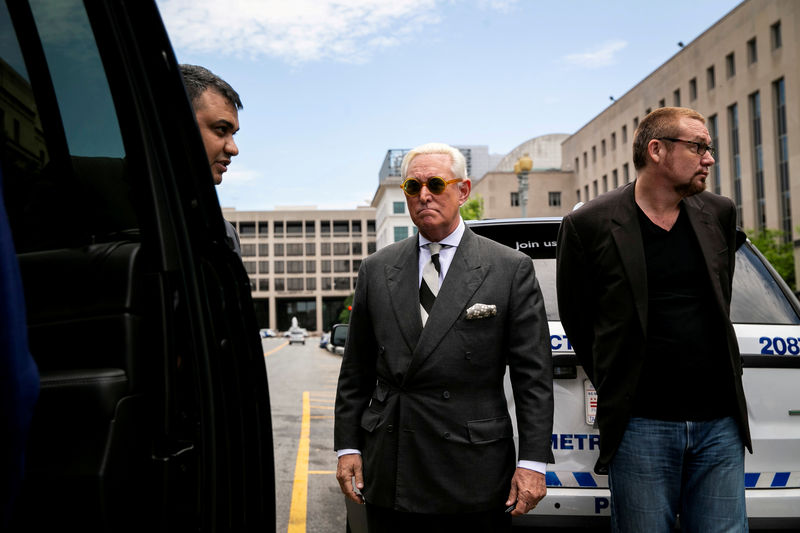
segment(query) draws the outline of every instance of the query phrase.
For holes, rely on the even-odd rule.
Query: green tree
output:
[[[466,201],[460,208],[461,217],[465,220],[480,220],[483,218],[484,210],[484,202],[481,195],[475,195]]]
[[[766,258],[779,274],[794,291],[795,288],[795,281],[793,247],[791,241],[785,238],[785,232],[773,229],[764,229],[757,231],[754,230],[747,233],[751,241]]]
[[[351,293],[344,302],[344,308],[339,315],[338,319],[338,323],[349,323],[349,320],[351,312],[351,308],[354,296],[354,293]]]

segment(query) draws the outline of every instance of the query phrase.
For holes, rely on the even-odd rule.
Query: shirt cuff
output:
[[[517,466],[521,468],[532,470],[542,474],[546,474],[546,463],[537,461],[519,460]]]
[[[345,455],[352,454],[356,454],[361,455],[361,454],[360,450],[356,449],[340,449],[342,450],[337,450],[337,458],[342,456]]]

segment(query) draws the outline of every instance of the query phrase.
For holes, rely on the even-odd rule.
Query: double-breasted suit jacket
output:
[[[558,240],[557,290],[561,322],[577,356],[598,391],[597,420],[600,432],[600,455],[597,468],[601,468],[610,462],[623,436],[632,408],[632,403],[644,362],[648,312],[648,291],[644,248],[634,195],[635,182],[600,196],[563,218]],[[702,252],[715,302],[714,308],[724,325],[737,405],[736,414],[743,442],[751,449],[745,400],[742,384],[742,363],[735,332],[729,317],[736,247],[736,211],[731,199],[706,192],[682,199],[685,210]]]
[[[503,377],[508,363],[515,398],[519,435],[519,458],[552,463],[550,444],[552,428],[552,363],[545,309],[529,257],[465,229],[424,329],[420,318],[418,244],[416,236],[387,247],[363,260],[358,277],[336,399],[335,449],[354,448],[362,451],[366,502],[380,506],[417,513],[456,513],[496,509],[506,502],[516,461],[512,426],[504,394]],[[477,303],[496,305],[496,316],[467,320],[465,310]]]

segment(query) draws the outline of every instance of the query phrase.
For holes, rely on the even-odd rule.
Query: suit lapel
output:
[[[690,199],[685,200],[684,204],[688,218],[697,238],[718,304],[724,309],[725,308],[724,299],[721,288],[717,269],[719,268],[717,255],[720,244],[714,230],[714,224],[712,215],[705,210],[703,201],[695,196]]]
[[[422,325],[419,307],[418,274],[418,242],[416,238],[406,240],[399,254],[395,264],[385,266],[385,274],[391,307],[394,312],[397,325],[410,351],[414,350],[422,330]]]
[[[490,269],[482,264],[478,240],[469,228],[466,228],[449,268],[425,327],[414,350],[412,362],[406,374],[406,380],[415,372],[437,347],[464,310],[471,297],[482,283]],[[419,303],[417,294],[417,307]]]
[[[634,194],[635,182],[626,191],[625,199],[619,203],[612,219],[612,228],[611,233],[618,250],[619,256],[631,287],[641,326],[643,331],[647,331],[647,323],[648,301],[646,271],[646,262]]]

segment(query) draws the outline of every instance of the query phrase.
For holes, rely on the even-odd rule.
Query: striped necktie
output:
[[[425,265],[423,269],[423,275],[420,287],[420,308],[423,326],[425,325],[439,290],[439,277],[441,270],[439,255],[442,245],[438,243],[430,243],[427,245],[432,257]]]

